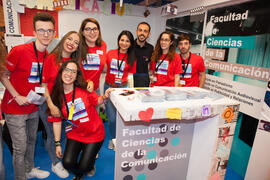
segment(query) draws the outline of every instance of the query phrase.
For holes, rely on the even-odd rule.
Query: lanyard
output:
[[[43,61],[42,65],[43,64],[42,68],[40,68],[40,64],[38,58],[37,47],[36,49],[35,41],[33,41],[33,43],[35,54],[37,59],[38,69],[39,80],[39,84],[42,84],[42,76],[43,70],[44,62],[46,55],[46,51],[45,53]]]
[[[119,49],[118,52],[118,58],[117,62],[118,72],[118,76],[121,69],[121,67],[123,63],[126,56],[126,53],[125,55],[122,59],[121,63],[119,65],[119,60],[120,62],[119,57]]]
[[[68,116],[68,120],[72,120],[74,108],[74,104],[75,94],[75,84],[73,88],[72,103],[70,108],[70,112],[69,110],[66,98],[64,91],[63,92],[63,96],[65,104],[66,109]]]
[[[182,77],[184,77],[185,76],[189,62],[191,57],[191,53],[190,52],[187,64],[185,66],[185,59],[184,61],[181,55],[180,55],[182,62],[182,67],[184,71],[183,70]]]
[[[164,58],[162,60],[158,65],[158,66],[155,67],[155,72],[157,72],[159,67],[164,61],[166,58],[168,54],[166,54]]]

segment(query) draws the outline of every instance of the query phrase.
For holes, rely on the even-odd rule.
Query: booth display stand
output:
[[[117,114],[115,168],[115,180],[121,180],[193,180],[224,179],[233,138],[239,107],[239,103],[230,99],[206,90],[194,87],[190,88],[160,87],[156,88],[138,89],[116,89],[111,95],[111,100],[118,112]]]

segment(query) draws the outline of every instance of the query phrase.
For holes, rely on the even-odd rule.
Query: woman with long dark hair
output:
[[[120,88],[127,87],[128,85],[128,75],[131,73],[135,73],[136,71],[136,64],[134,51],[135,41],[134,43],[134,38],[131,32],[129,31],[123,30],[119,35],[117,40],[118,44],[118,48],[116,49],[110,50],[107,54],[107,61],[106,59],[107,70],[104,87],[105,92],[107,88],[117,88],[122,87]],[[105,104],[106,108],[106,114],[108,118],[108,124],[112,140],[113,139],[115,139],[116,133],[116,110],[111,101],[109,99],[108,103]],[[113,147],[112,141],[110,141],[109,145],[109,149],[112,149]]]
[[[178,86],[180,79],[180,73],[182,73],[182,68],[179,54],[177,54],[175,50],[176,50],[175,39],[174,34],[168,31],[163,31],[160,35],[155,46],[155,49],[153,53],[151,58],[150,71],[150,85],[151,87],[156,86]]]
[[[78,63],[71,60],[68,60],[63,63],[58,72],[54,86],[52,90],[51,97],[53,102],[61,111],[61,118],[54,118],[53,126],[53,130],[55,138],[56,154],[60,159],[62,156],[62,150],[60,145],[61,135],[61,126],[64,120],[66,124],[65,130],[67,136],[67,140],[62,162],[65,168],[73,172],[76,176],[72,179],[82,179],[87,172],[96,169],[94,167],[96,156],[102,145],[105,135],[104,125],[97,112],[95,106],[103,103],[109,96],[111,89],[108,89],[103,96],[98,96],[96,92],[89,93],[87,90],[87,83],[84,81],[80,67]]]
[[[70,31],[63,37],[50,54],[46,57],[43,70],[43,81],[42,86],[45,87],[45,92],[44,96],[47,97],[47,103],[45,103],[39,107],[39,111],[40,116],[45,128],[47,136],[45,143],[45,146],[52,162],[52,171],[56,174],[61,178],[65,178],[69,176],[69,173],[64,169],[60,160],[55,153],[55,149],[53,132],[51,120],[52,117],[60,117],[61,115],[59,108],[52,102],[50,94],[52,90],[53,85],[54,85],[59,68],[63,62],[68,61],[66,60],[80,61],[81,57],[81,38],[79,34],[75,31]],[[49,117],[47,112],[45,111],[49,111]]]
[[[103,69],[106,62],[106,52],[107,48],[106,44],[102,39],[100,26],[97,20],[93,18],[85,18],[81,24],[81,26],[79,32],[81,34],[82,38],[82,60],[81,67],[84,77],[84,78],[88,83],[87,89],[90,91],[94,90],[99,94],[100,94],[99,85],[100,77]]]

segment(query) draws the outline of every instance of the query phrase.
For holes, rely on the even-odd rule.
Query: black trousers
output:
[[[103,141],[98,142],[94,143],[84,143],[71,139],[67,139],[67,141],[63,158],[62,162],[65,169],[72,171],[76,176],[79,176],[84,174],[88,172],[94,168],[94,167],[96,156],[100,149],[103,143]]]

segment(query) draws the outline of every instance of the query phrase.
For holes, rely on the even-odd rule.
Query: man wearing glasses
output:
[[[42,79],[42,66],[47,53],[46,48],[55,36],[55,32],[54,28],[55,22],[52,16],[48,13],[38,13],[33,17],[34,33],[37,41],[21,45],[15,46],[10,52],[7,57],[6,67],[8,72],[3,75],[1,79],[2,84],[6,87],[2,103],[2,110],[5,114],[6,121],[11,137],[13,145],[13,157],[14,179],[19,180],[23,180],[31,178],[47,178],[50,173],[34,167],[34,155],[37,132],[39,117],[37,105],[31,103],[26,97],[31,90],[39,94],[41,90],[40,86]]]
[[[180,76],[180,86],[186,87],[190,87],[193,86],[203,88],[205,80],[206,75],[205,74],[205,67],[204,62],[201,56],[199,56],[190,52],[191,43],[190,41],[190,37],[186,34],[180,34],[177,40],[178,43],[178,47],[180,51],[180,57],[182,61],[182,66],[183,72]]]

